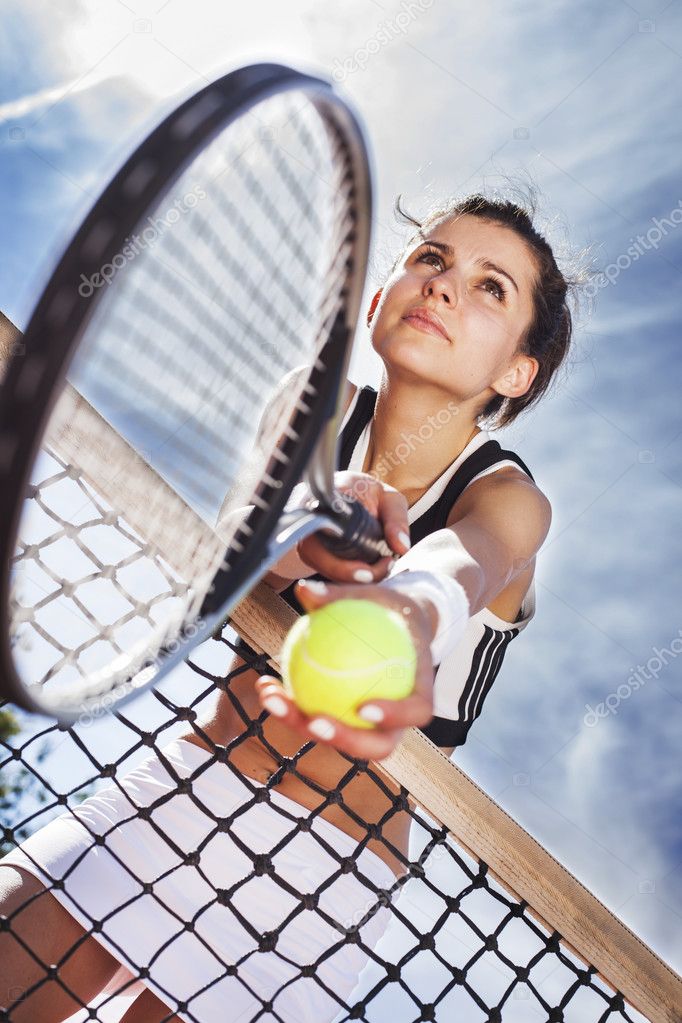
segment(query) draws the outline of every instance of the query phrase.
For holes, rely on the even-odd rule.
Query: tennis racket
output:
[[[183,101],[141,144],[105,189],[61,258],[7,367],[0,400],[1,598],[1,696],[68,724],[110,710],[158,680],[223,623],[231,610],[290,548],[314,530],[338,556],[370,561],[391,553],[379,524],[361,505],[333,488],[340,405],[363,288],[370,233],[371,179],[365,144],[356,117],[328,83],[284,66],[261,64],[233,71]],[[304,478],[314,499],[303,508],[291,508],[292,489]]]

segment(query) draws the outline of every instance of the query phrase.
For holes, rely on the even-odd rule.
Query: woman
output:
[[[384,366],[379,392],[347,384],[338,485],[355,494],[380,520],[397,561],[385,558],[373,566],[333,558],[313,535],[278,563],[267,581],[300,611],[343,597],[370,598],[404,613],[418,650],[418,681],[415,693],[401,702],[375,701],[362,709],[375,728],[361,731],[323,717],[310,722],[294,705],[276,679],[235,660],[229,686],[220,692],[214,711],[131,775],[77,809],[67,841],[59,821],[46,827],[0,865],[0,890],[17,939],[3,934],[1,996],[7,1005],[19,989],[29,992],[10,1018],[56,1022],[93,998],[125,964],[132,980],[142,965],[144,986],[124,1017],[125,1023],[252,1018],[264,1006],[285,1019],[333,1019],[349,994],[365,957],[358,944],[345,944],[342,956],[323,957],[326,945],[350,930],[405,869],[410,816],[393,805],[392,792],[347,757],[377,761],[392,751],[406,727],[418,726],[448,754],[464,741],[498,672],[507,645],[534,617],[534,559],[550,528],[551,506],[518,456],[502,450],[479,424],[488,419],[505,426],[544,394],[570,346],[571,330],[567,282],[527,212],[513,204],[474,196],[434,211],[419,227],[367,311],[372,343]],[[259,886],[241,903],[239,881],[255,869],[244,848],[261,853]],[[382,908],[361,931],[366,947],[377,943],[391,912]],[[318,897],[345,857],[335,896],[323,906]],[[290,861],[267,855],[284,837],[284,851],[300,842]],[[58,978],[46,976],[34,959],[61,964]],[[243,819],[252,830],[235,837],[230,828]],[[50,894],[41,882],[56,877],[64,883]],[[298,967],[315,962],[316,985]],[[106,921],[95,936],[87,935],[91,919]],[[271,801],[261,802],[264,784],[271,780]],[[224,968],[239,960],[238,981]],[[453,596],[454,612],[443,603],[443,593]],[[297,917],[304,894],[313,899]]]

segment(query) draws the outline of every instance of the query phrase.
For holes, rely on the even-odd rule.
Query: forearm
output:
[[[315,574],[315,570],[300,559],[295,547],[277,562],[264,578],[265,582],[273,589],[278,592],[288,587],[292,582],[301,578],[307,578]]]
[[[431,639],[431,653],[434,666],[439,664],[456,649],[465,632],[468,621],[480,604],[484,587],[484,569],[451,529],[442,529],[424,539],[397,561],[390,575],[382,583],[391,589],[400,591],[417,603],[426,612]]]
[[[486,587],[483,567],[451,528],[435,531],[420,541],[409,552],[397,559],[392,568],[388,578],[392,578],[405,571],[419,571],[444,573],[454,579],[462,586],[469,604],[471,617],[483,607]]]

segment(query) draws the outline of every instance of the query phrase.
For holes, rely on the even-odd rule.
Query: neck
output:
[[[379,387],[363,470],[401,491],[428,488],[457,458],[475,435],[481,432],[475,421],[465,414],[465,408],[441,392],[428,386],[421,388],[413,382],[390,381],[384,376]]]

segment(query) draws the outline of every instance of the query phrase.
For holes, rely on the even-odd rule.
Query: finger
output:
[[[302,579],[297,581],[295,589],[295,596],[306,610],[315,610],[332,602],[343,599],[369,599],[392,608],[396,602],[392,591],[384,588],[370,587],[364,584],[349,584],[327,583],[317,580]]]
[[[349,490],[382,525],[385,538],[391,548],[398,554],[405,554],[411,547],[408,513],[408,503],[406,497],[395,488],[369,476],[365,476],[350,483]]]
[[[415,690],[411,695],[399,700],[385,700],[373,699],[362,705],[358,710],[360,716],[371,722],[379,729],[388,731],[410,727],[425,727],[433,718],[432,700],[424,693]]]
[[[305,740],[330,745],[354,758],[373,760],[378,760],[389,755],[398,743],[403,729],[364,730],[346,726],[336,719],[319,717],[311,719],[301,712],[277,680],[269,676],[261,676],[255,683],[261,706]]]
[[[382,525],[385,539],[393,551],[400,555],[406,553],[411,547],[409,522],[408,517],[408,503],[406,497],[400,492],[391,487],[383,485],[379,494],[379,519]]]
[[[307,728],[308,738],[320,744],[329,745],[354,758],[372,760],[381,760],[391,753],[402,737],[402,729],[360,729],[345,725],[337,719],[320,716],[309,720]]]
[[[342,471],[336,473],[334,478],[335,488],[342,493],[361,502],[366,509],[373,517],[378,518],[379,514],[379,495],[382,485],[378,480],[370,475],[354,472]]]
[[[298,548],[301,559],[316,570],[320,574],[337,582],[376,582],[385,577],[393,561],[392,556],[385,556],[373,563],[358,559],[348,560],[340,558],[325,547],[323,542],[318,535],[312,534],[299,543]],[[363,574],[359,578],[355,575],[359,572]]]
[[[284,718],[294,711],[295,707],[294,701],[278,680],[269,676],[262,676],[255,681],[256,692],[261,706],[274,716]]]
[[[277,680],[269,676],[263,676],[256,680],[255,686],[259,701],[261,707],[271,715],[302,735],[307,737],[307,718],[299,709],[291,697]]]

